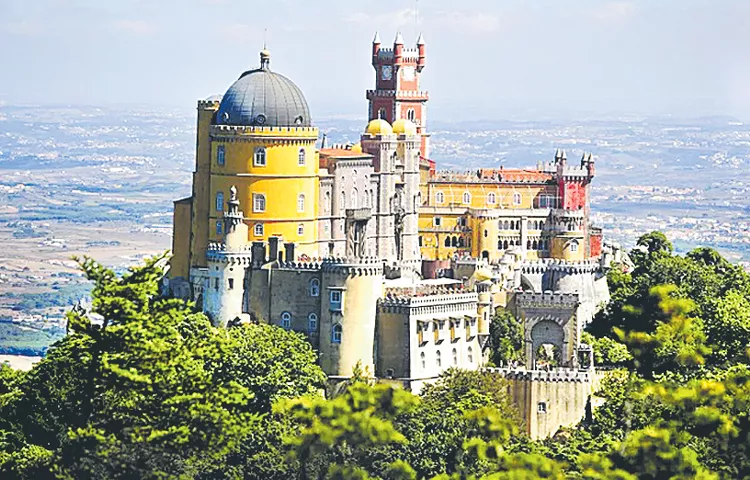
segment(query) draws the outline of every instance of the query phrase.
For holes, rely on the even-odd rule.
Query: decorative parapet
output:
[[[515,297],[515,302],[518,307],[525,307],[529,308],[534,307],[547,307],[556,308],[563,307],[576,308],[580,302],[580,298],[578,293],[548,292],[541,293],[523,292],[518,292]]]
[[[476,305],[478,302],[478,294],[475,292],[461,293],[436,293],[418,296],[416,294],[412,296],[404,294],[400,295],[395,295],[391,292],[379,301],[379,308],[385,312],[394,313],[405,313],[411,315],[417,315],[454,314],[457,316],[464,316],[470,309],[473,314],[476,314]]]
[[[317,140],[318,131],[318,127],[280,127],[258,126],[213,125],[210,128],[210,135],[228,138],[257,135],[284,137],[315,137]]]
[[[501,375],[507,380],[539,382],[564,382],[591,383],[595,381],[595,371],[592,369],[583,370],[579,369],[557,368],[549,371],[539,370],[512,369],[510,368],[492,368],[488,367],[481,370],[486,372]]]
[[[383,275],[383,264],[382,260],[374,257],[367,257],[359,259],[348,259],[347,258],[327,258],[322,260],[322,271],[328,273],[349,276],[368,276]]]
[[[389,98],[393,97],[413,99],[423,99],[427,100],[429,97],[429,93],[425,91],[411,90],[367,90],[366,93],[368,99],[372,97],[382,97]]]
[[[601,264],[597,261],[588,260],[579,262],[561,260],[563,259],[542,259],[538,260],[524,262],[521,268],[523,274],[543,274],[550,271],[560,272],[570,274],[581,274],[597,272],[601,270]]]

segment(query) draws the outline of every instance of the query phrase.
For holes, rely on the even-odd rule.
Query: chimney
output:
[[[266,251],[264,242],[259,242],[257,241],[252,243],[251,252],[251,257],[252,263],[254,267],[259,267],[266,263],[265,255]]]
[[[276,236],[272,236],[268,238],[269,246],[269,257],[268,261],[271,262],[278,261],[279,257],[279,246],[281,242],[281,238]]]
[[[289,242],[284,244],[285,254],[284,254],[286,262],[291,262],[295,261],[296,258],[295,253],[295,245],[293,242]]]

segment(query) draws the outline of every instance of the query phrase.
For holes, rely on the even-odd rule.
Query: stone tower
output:
[[[429,158],[429,136],[426,131],[427,123],[427,103],[429,96],[427,92],[420,89],[420,77],[426,61],[425,41],[422,35],[418,37],[416,48],[406,48],[401,33],[397,34],[392,48],[385,48],[381,46],[380,36],[376,33],[372,47],[372,62],[376,75],[375,89],[365,92],[369,103],[369,120],[381,118],[393,124],[400,119],[408,119],[417,126],[417,134],[421,136],[420,152],[422,157]]]

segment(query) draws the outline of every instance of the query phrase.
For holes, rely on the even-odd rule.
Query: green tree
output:
[[[490,353],[490,361],[495,365],[506,365],[510,362],[515,361],[524,362],[524,328],[521,321],[508,311],[503,310],[494,316],[490,325],[489,347]]]

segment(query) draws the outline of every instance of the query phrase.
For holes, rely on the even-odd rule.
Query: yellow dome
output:
[[[351,146],[351,151],[355,153],[361,153],[363,152],[361,143],[357,143]]]
[[[369,123],[365,132],[371,135],[389,135],[393,133],[393,130],[391,126],[386,120],[380,119],[374,119]]]
[[[411,121],[407,119],[400,119],[393,123],[393,132],[399,135],[417,135],[417,128],[415,124]]]

